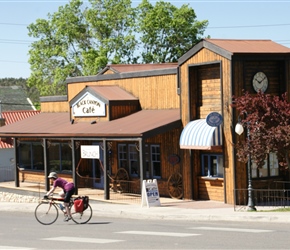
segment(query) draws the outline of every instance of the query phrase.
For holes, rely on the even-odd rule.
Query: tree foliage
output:
[[[38,19],[28,26],[29,35],[37,40],[31,44],[29,52],[29,62],[31,66],[31,75],[28,79],[29,86],[36,86],[39,90],[41,95],[60,95],[66,93],[65,81],[67,77],[95,75],[108,64],[133,63],[153,63],[176,62],[178,58],[200,40],[208,22],[204,21],[198,22],[194,10],[187,5],[183,5],[179,9],[171,4],[161,1],[154,6],[147,1],[143,0],[141,4],[133,9],[131,0],[89,0],[85,7],[81,0],[72,0],[67,4],[60,7],[57,12],[48,15],[48,19]]]
[[[238,110],[240,118],[241,118],[240,123],[249,130],[249,135],[245,139],[237,143],[237,155],[240,161],[247,162],[249,154],[251,155],[251,159],[256,163],[258,167],[262,167],[267,156],[271,152],[277,153],[280,165],[289,168],[290,133],[290,103],[288,102],[286,93],[281,96],[274,96],[260,92],[255,95],[251,95],[247,92],[244,92],[242,97],[234,97],[232,106]]]
[[[154,6],[147,0],[143,0],[138,9],[138,16],[139,22],[138,29],[141,35],[140,38],[144,50],[141,53],[143,63],[152,63],[157,62],[161,63],[170,62],[175,62],[186,52],[198,42],[201,40],[204,31],[208,24],[208,21],[197,21],[195,11],[187,5],[183,5],[179,8],[168,2],[160,1]]]

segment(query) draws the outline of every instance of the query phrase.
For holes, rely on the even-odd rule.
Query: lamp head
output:
[[[244,130],[243,126],[239,123],[237,123],[235,127],[235,132],[239,135],[241,135],[244,131]]]

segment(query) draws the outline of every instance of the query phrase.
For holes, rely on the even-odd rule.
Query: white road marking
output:
[[[30,248],[22,247],[8,246],[0,246],[0,249],[9,250],[11,249],[16,250],[33,250],[36,248]]]
[[[144,231],[123,231],[121,232],[117,232],[115,233],[127,234],[144,235],[161,236],[179,237],[184,237],[197,236],[201,234],[196,234],[182,233],[178,233],[164,232],[160,232]]]
[[[222,231],[237,232],[256,233],[264,233],[273,232],[273,230],[269,230],[255,229],[250,229],[234,228],[226,228],[210,227],[192,227],[188,229],[192,229],[203,230]]]
[[[102,244],[109,243],[120,242],[124,240],[117,240],[107,239],[89,238],[70,237],[54,237],[52,238],[44,238],[41,240],[56,241],[62,241],[75,242],[92,243],[98,243]]]

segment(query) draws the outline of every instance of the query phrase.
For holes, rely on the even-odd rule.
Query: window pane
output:
[[[21,143],[20,146],[19,154],[19,158],[20,168],[30,169],[32,168],[31,164],[32,166],[31,157],[32,159],[31,152],[31,144],[29,143]]]
[[[152,171],[153,177],[158,178],[162,177],[161,176],[161,170],[160,153],[160,146],[158,145],[151,145],[151,161]]]
[[[279,174],[279,165],[277,157],[278,156],[274,153],[270,153],[269,156],[269,164],[270,172],[270,176],[278,176]]]
[[[209,167],[208,169],[209,164],[208,159],[208,155],[203,155],[202,158],[202,176],[209,176],[210,172],[209,174]]]
[[[218,167],[217,174],[218,177],[223,177],[224,173],[223,158],[222,156],[217,156],[217,163]]]
[[[61,158],[60,167],[60,171],[72,171],[72,155],[71,148],[70,148],[68,143],[61,143],[60,146],[61,153],[60,151]]]
[[[48,149],[49,155],[49,163],[48,163],[50,171],[60,172],[60,156],[59,143],[51,143]]]
[[[139,175],[140,170],[140,166],[138,160],[138,152],[135,144],[130,144],[129,147],[129,171],[130,175],[137,176]]]
[[[126,144],[118,144],[118,167],[121,168],[125,168],[126,170],[128,169],[127,164],[127,148]]]
[[[43,148],[41,144],[39,143],[32,143],[33,159],[33,169],[38,170],[44,170],[44,161]]]

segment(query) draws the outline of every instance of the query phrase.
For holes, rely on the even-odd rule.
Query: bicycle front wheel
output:
[[[72,219],[75,223],[80,224],[84,224],[86,223],[91,219],[92,215],[92,209],[90,205],[88,205],[88,208],[82,212],[76,212],[73,204],[70,209],[72,217]]]
[[[38,222],[44,225],[48,225],[52,224],[57,220],[58,216],[58,209],[55,204],[47,203],[41,203],[36,207],[35,212],[35,217]]]

